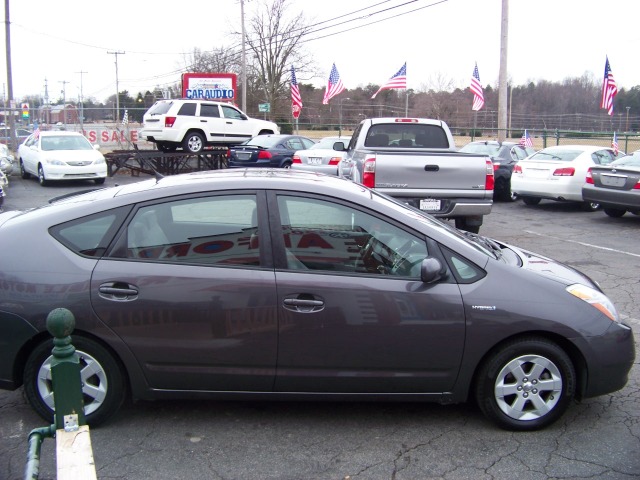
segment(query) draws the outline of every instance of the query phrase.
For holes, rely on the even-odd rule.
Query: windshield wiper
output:
[[[498,243],[486,237],[473,233],[464,231],[464,234],[466,237],[488,249],[494,256],[498,259],[502,257],[502,249]]]

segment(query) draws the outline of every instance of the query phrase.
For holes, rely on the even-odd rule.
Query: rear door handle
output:
[[[300,298],[290,297],[284,299],[283,304],[286,309],[298,312],[307,313],[317,312],[324,309],[324,301],[316,299]]]
[[[439,171],[439,165],[425,165],[424,170],[427,171]]]
[[[115,282],[110,282],[100,286],[98,290],[101,297],[107,300],[122,301],[128,301],[137,299],[139,293],[137,288],[125,283]]]

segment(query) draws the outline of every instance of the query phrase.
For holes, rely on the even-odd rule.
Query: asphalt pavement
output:
[[[572,405],[566,415],[545,430],[527,433],[503,432],[485,419],[473,404],[443,406],[431,404],[399,403],[365,403],[165,401],[128,403],[111,421],[91,431],[96,468],[100,479],[154,480],[227,479],[289,480],[310,479],[380,479],[389,480],[440,479],[499,480],[588,479],[627,480],[640,478],[640,375],[637,359],[626,387],[620,391]],[[618,220],[607,217],[603,212],[582,212],[578,206],[544,201],[538,207],[527,207],[521,202],[494,204],[493,212],[486,218],[482,233],[571,264],[597,280],[616,305],[625,322],[633,327],[636,337],[636,350],[640,339],[640,283],[637,270],[640,263],[640,216],[626,215]],[[14,392],[0,391],[0,480],[23,479],[29,431],[45,424],[27,405],[20,389]],[[4,206],[5,210],[30,208],[46,203],[50,198],[81,189],[98,187],[90,182],[56,184],[41,188],[35,179],[25,180],[13,175]],[[55,479],[55,442],[47,438],[42,445],[40,480]],[[107,179],[105,186],[138,181],[145,178],[122,175]]]

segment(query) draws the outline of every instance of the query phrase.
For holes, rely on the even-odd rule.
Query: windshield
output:
[[[492,258],[500,258],[501,256],[499,245],[487,238],[479,235],[459,230],[447,223],[442,221],[431,215],[385,194],[372,190],[372,199],[392,203],[393,208],[397,209],[403,215],[407,215],[420,222],[445,231],[460,240],[471,246],[475,249]]]
[[[634,154],[625,156],[610,163],[610,165],[614,167],[617,166],[629,166],[640,167],[640,152],[634,152]]]
[[[266,148],[272,148],[276,146],[283,141],[283,137],[278,137],[266,135],[259,135],[249,140],[244,143],[244,145],[248,145]]]
[[[481,143],[479,144],[468,144],[464,146],[459,151],[463,152],[479,154],[490,156],[496,156],[500,148],[499,144],[487,144]]]
[[[340,141],[344,142],[345,148],[349,142],[349,138],[343,137],[325,137],[313,145],[310,149],[333,149],[334,143]]]
[[[74,150],[92,150],[93,148],[89,141],[83,135],[79,135],[75,136],[45,136],[41,137],[41,149],[45,151]]]
[[[577,150],[571,150],[554,148],[552,147],[540,151],[529,157],[529,160],[538,161],[565,161],[569,162],[574,160],[577,157],[584,152]]]

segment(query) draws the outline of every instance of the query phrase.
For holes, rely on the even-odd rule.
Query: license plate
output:
[[[252,155],[251,152],[237,152],[236,155],[239,161],[240,160],[248,160],[250,159]]]
[[[625,186],[626,180],[624,177],[601,175],[601,183],[606,186],[619,187]]]
[[[319,165],[322,163],[322,159],[320,158],[308,158],[308,164],[311,165]]]
[[[436,211],[440,210],[441,206],[441,201],[436,199],[421,199],[420,202],[420,210],[429,211]]]

